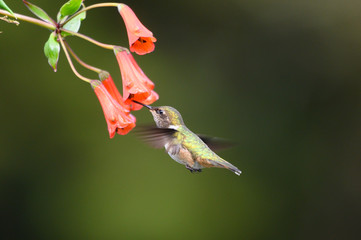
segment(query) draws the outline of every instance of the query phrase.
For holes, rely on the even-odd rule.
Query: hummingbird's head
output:
[[[147,108],[149,109],[152,114],[157,127],[162,128],[168,128],[171,126],[176,126],[183,125],[184,123],[180,113],[174,108],[169,106],[151,107],[153,106],[146,105],[139,102],[132,100],[135,102],[142,105]]]

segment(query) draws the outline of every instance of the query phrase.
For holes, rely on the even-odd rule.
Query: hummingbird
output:
[[[142,135],[143,140],[155,148],[164,148],[171,158],[177,162],[184,165],[191,172],[201,172],[203,168],[209,168],[213,167],[227,169],[240,176],[241,171],[233,165],[220,157],[213,151],[211,149],[222,147],[219,143],[218,146],[215,140],[211,138],[196,134],[189,130],[184,123],[181,115],[175,108],[168,106],[153,107],[133,100],[134,103],[140,104],[149,109],[153,117],[157,127],[147,127],[140,131]]]

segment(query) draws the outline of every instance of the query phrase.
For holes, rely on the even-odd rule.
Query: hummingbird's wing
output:
[[[167,145],[167,151],[171,153],[172,154],[176,154],[179,152],[180,148],[180,144],[177,144],[176,141],[175,135],[178,131],[174,129],[162,128],[142,126],[138,128],[137,132],[141,139],[151,146],[155,148],[162,148]]]
[[[201,134],[197,134],[197,135],[211,150],[216,151],[217,151],[229,148],[234,146],[235,144],[235,143],[225,139],[215,137],[211,137]]]

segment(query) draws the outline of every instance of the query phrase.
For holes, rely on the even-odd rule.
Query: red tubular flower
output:
[[[135,105],[131,100],[135,100],[145,104],[151,104],[159,98],[157,94],[153,91],[154,87],[154,83],[146,76],[136,62],[133,57],[126,49],[118,47],[114,49],[119,66],[121,71],[123,86],[123,97],[126,104],[131,105],[131,110],[138,110],[142,107],[137,104]]]
[[[107,72],[104,71],[99,74],[100,80],[101,78],[102,83],[106,89],[112,97],[115,100],[123,107],[125,112],[129,113],[130,111],[130,106],[124,103],[124,101],[115,84],[111,76],[108,72]]]
[[[136,52],[137,54],[142,55],[149,53],[153,51],[155,47],[154,42],[156,42],[156,38],[153,37],[153,33],[146,28],[139,20],[131,8],[124,4],[118,4],[118,10],[122,17],[126,26],[129,42],[131,52]]]
[[[125,135],[132,129],[135,127],[135,117],[129,114],[129,110],[126,109],[115,100],[111,94],[102,82],[98,81],[92,81],[91,84],[94,90],[94,91],[98,98],[102,107],[108,127],[109,134],[110,138],[113,138],[116,132],[121,135]]]
[[[159,99],[159,95],[154,91],[152,89],[151,94],[146,100],[142,101],[143,104],[149,105],[158,100]],[[130,108],[132,111],[136,111],[141,109],[143,106],[139,104],[137,104],[133,102],[130,102],[132,103],[128,103],[130,104]],[[128,102],[130,101],[129,99]]]

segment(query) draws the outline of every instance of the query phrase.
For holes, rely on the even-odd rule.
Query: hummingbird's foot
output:
[[[192,173],[196,170],[194,169],[188,165],[185,165],[186,169],[187,169]]]
[[[186,165],[186,167],[189,171],[190,170],[191,173],[196,172],[202,172],[202,169],[197,169],[193,168],[188,165]]]

